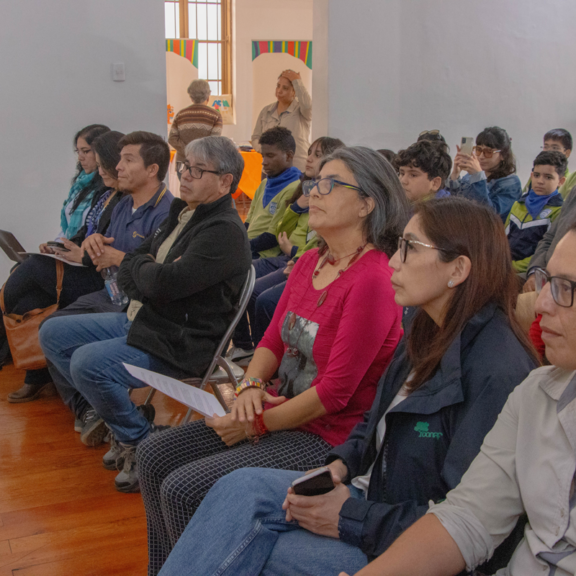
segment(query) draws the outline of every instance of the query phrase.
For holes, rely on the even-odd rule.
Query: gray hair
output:
[[[321,168],[327,163],[334,160],[341,160],[352,173],[359,187],[362,191],[358,193],[361,198],[372,198],[374,202],[374,209],[365,219],[363,223],[363,231],[367,241],[373,244],[375,248],[391,257],[397,250],[398,237],[402,235],[405,226],[410,216],[410,206],[396,173],[390,164],[381,154],[367,147],[356,146],[337,149],[322,160]]]
[[[221,174],[230,174],[234,177],[229,192],[233,194],[236,190],[244,169],[244,161],[236,146],[231,139],[223,136],[209,136],[191,141],[186,147],[185,151],[186,155],[193,154],[196,159],[210,165],[216,171]]]
[[[207,80],[197,79],[192,81],[187,90],[190,97],[195,104],[200,104],[204,102],[209,98],[211,94],[211,90]]]

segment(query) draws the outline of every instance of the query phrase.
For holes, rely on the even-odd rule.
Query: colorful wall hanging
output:
[[[252,60],[265,53],[287,53],[303,61],[308,68],[312,69],[312,41],[252,41]]]
[[[198,68],[198,48],[196,40],[184,39],[166,39],[166,51],[175,53],[185,58],[191,62],[194,67]]]

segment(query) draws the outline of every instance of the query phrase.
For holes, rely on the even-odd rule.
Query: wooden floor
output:
[[[56,394],[33,402],[21,404],[9,404],[6,399],[8,393],[20,387],[24,374],[9,365],[0,370],[0,576],[142,576],[146,574],[147,552],[145,514],[140,494],[121,494],[114,487],[115,472],[103,469],[101,460],[108,447],[107,443],[94,449],[85,447],[73,428],[74,418]],[[185,413],[185,407],[158,393],[153,402],[157,410],[156,423],[178,425]],[[149,389],[134,390],[133,398],[137,404],[142,403]]]

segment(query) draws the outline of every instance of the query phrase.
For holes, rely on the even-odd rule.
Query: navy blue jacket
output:
[[[346,442],[330,451],[327,463],[341,458],[348,468],[347,483],[356,476],[365,475],[374,462],[367,499],[348,498],[341,509],[339,527],[340,539],[358,547],[371,559],[383,553],[402,532],[427,512],[430,500],[437,502],[444,499],[448,491],[455,487],[479,451],[485,435],[493,426],[511,391],[520,384],[536,364],[515,336],[503,312],[493,304],[488,304],[469,322],[449,347],[433,377],[389,412],[386,417],[386,432],[380,451],[376,450],[377,425],[412,370],[407,354],[405,337],[401,342],[390,365],[380,382],[374,404],[361,423],[354,428]]]

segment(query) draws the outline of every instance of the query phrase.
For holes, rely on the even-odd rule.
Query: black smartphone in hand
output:
[[[329,492],[335,488],[330,469],[327,467],[322,467],[296,480],[292,484],[292,488],[295,494],[305,496],[315,496],[325,494]]]
[[[62,252],[69,252],[70,250],[66,248],[64,244],[59,242],[54,241],[50,241],[46,243],[47,245],[48,246],[54,249],[56,249]]]

